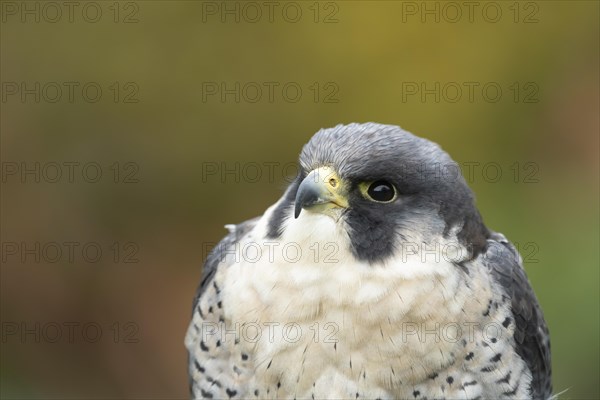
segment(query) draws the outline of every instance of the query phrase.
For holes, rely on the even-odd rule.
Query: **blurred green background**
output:
[[[566,399],[599,398],[599,23],[598,1],[478,2],[471,15],[464,2],[276,2],[271,11],[262,3],[175,1],[81,2],[71,10],[63,3],[1,1],[1,157],[2,161],[1,226],[2,245],[1,292],[2,341],[0,374],[1,398],[184,398],[188,396],[184,337],[206,247],[224,236],[223,226],[259,215],[280,196],[302,145],[320,128],[342,123],[373,121],[397,125],[436,141],[461,164],[476,163],[470,183],[487,225],[518,244],[551,331],[555,390]],[[65,253],[69,242],[76,242],[72,257]],[[62,177],[56,180],[56,163],[60,166]],[[72,180],[65,162],[74,166]],[[239,171],[220,176],[224,168]],[[103,250],[97,262],[93,251]],[[494,179],[499,165],[503,176]],[[255,180],[257,164],[262,175]],[[98,87],[103,95],[95,102]]]

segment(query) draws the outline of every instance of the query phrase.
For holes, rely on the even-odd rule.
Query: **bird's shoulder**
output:
[[[487,248],[483,256],[483,264],[487,267],[495,282],[502,287],[506,296],[510,299],[511,309],[516,325],[514,337],[517,354],[525,361],[532,374],[531,391],[534,399],[550,397],[552,392],[551,377],[551,364],[549,332],[540,306],[522,264],[522,258],[514,245],[507,240],[505,236],[499,233],[491,232]]]
[[[241,240],[241,238],[253,229],[261,217],[257,217],[238,224],[226,225],[225,227],[230,231],[209,253],[203,265],[201,280],[194,297],[192,310],[195,310],[198,303],[202,295],[213,280],[216,274],[218,269],[223,262],[225,252]]]

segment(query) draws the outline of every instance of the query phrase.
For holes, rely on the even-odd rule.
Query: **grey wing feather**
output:
[[[192,313],[196,309],[199,299],[211,283],[217,271],[218,266],[222,258],[223,252],[236,243],[255,226],[260,217],[258,217],[235,225],[225,225],[229,232],[212,250],[207,257],[203,267],[201,282],[194,297],[193,302]]]
[[[522,260],[516,249],[502,234],[492,233],[492,238],[488,242],[488,248],[485,254],[484,264],[488,267],[495,280],[504,288],[506,295],[511,299],[512,311],[516,327],[514,334],[517,354],[525,361],[532,375],[531,389],[531,396],[535,399],[548,399],[552,394],[550,339],[549,332],[537,299],[530,285],[525,271],[522,266]]]

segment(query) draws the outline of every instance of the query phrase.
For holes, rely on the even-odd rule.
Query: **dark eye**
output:
[[[367,190],[368,197],[375,201],[380,202],[389,202],[395,199],[396,193],[394,186],[386,181],[381,180],[371,183]]]

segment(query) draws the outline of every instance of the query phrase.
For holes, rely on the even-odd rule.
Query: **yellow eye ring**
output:
[[[359,184],[359,188],[364,197],[372,201],[379,203],[390,203],[397,199],[397,192],[396,188],[392,184],[387,181],[383,180],[378,180],[376,181],[368,182],[364,182]]]

